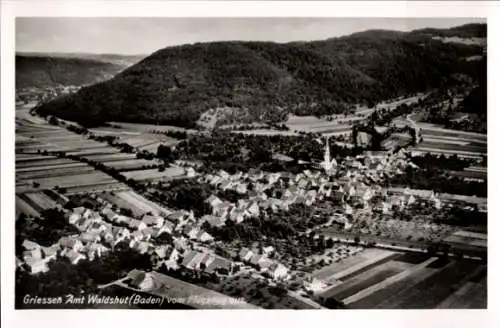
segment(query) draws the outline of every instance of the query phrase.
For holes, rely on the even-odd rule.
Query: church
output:
[[[323,170],[328,174],[335,174],[336,172],[337,167],[337,163],[335,159],[331,159],[330,152],[329,142],[329,138],[330,137],[326,136],[326,140],[324,154],[324,158],[320,165]]]

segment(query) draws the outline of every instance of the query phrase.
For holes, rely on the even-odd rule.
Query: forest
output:
[[[202,113],[210,109],[226,107],[237,109],[250,114],[256,122],[280,122],[283,118],[283,111],[300,115],[321,115],[347,112],[355,104],[372,105],[380,101],[455,83],[460,75],[470,75],[477,80],[476,63],[463,59],[468,57],[482,54],[482,47],[455,43],[446,43],[436,40],[424,33],[400,33],[384,31],[369,31],[348,36],[313,42],[295,42],[283,44],[268,42],[223,42],[201,43],[164,48],[116,75],[110,80],[83,88],[74,94],[59,98],[38,107],[38,113],[50,113],[68,120],[92,122],[99,124],[109,121],[120,121],[167,124],[193,128]],[[485,29],[485,25],[469,27],[480,32]],[[457,29],[452,32],[459,37],[462,30]]]

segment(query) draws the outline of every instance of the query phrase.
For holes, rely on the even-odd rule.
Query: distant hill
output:
[[[127,67],[137,62],[144,57],[140,56],[127,56],[102,54],[73,54],[51,53],[18,53],[16,56],[16,88],[35,87],[40,87],[58,85],[86,85],[105,80],[110,78]]]
[[[438,40],[433,37],[444,35],[463,38],[470,36],[473,29],[477,35],[485,35],[486,25],[473,25],[444,30],[429,29],[406,32],[375,30],[352,34],[348,36],[319,41],[281,44],[269,42],[224,42],[202,43],[165,48],[156,52],[118,74],[110,80],[81,89],[78,93],[51,101],[38,109],[41,114],[54,114],[66,119],[95,124],[107,121],[126,121],[171,124],[190,127],[194,126],[201,115],[211,109],[228,108],[239,110],[245,118],[255,121],[280,121],[286,113],[319,115],[342,112],[354,104],[372,104],[381,100],[423,91],[451,83],[460,75],[468,75],[475,79],[480,78],[481,74],[477,74],[478,64],[465,58],[484,54],[480,45],[469,45]]]

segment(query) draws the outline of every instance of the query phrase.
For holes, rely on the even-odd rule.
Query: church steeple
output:
[[[329,138],[330,137],[326,136],[325,150],[324,155],[324,163],[329,165],[331,163],[330,154],[329,142]]]

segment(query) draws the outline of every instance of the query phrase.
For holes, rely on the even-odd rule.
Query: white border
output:
[[[234,326],[291,326],[310,327],[316,325],[334,325],[338,327],[427,327],[500,327],[499,315],[494,310],[499,309],[498,294],[500,287],[497,281],[500,250],[496,235],[498,228],[498,202],[489,202],[489,219],[488,311],[456,311],[452,310],[406,311],[400,310],[384,311],[261,311],[257,313],[250,311],[121,311],[117,310],[107,311],[96,310],[82,311],[17,311],[13,311],[14,279],[13,265],[14,225],[14,89],[15,17],[23,16],[70,17],[121,17],[125,16],[144,17],[235,17],[408,17],[488,17],[489,87],[489,137],[492,146],[498,140],[498,130],[494,124],[500,120],[500,108],[497,95],[499,70],[498,63],[491,58],[500,58],[500,50],[496,41],[500,29],[498,8],[493,1],[462,2],[444,1],[375,1],[332,2],[322,1],[313,2],[261,1],[246,2],[212,1],[202,2],[126,1],[13,1],[3,0],[1,4],[1,102],[1,222],[1,262],[2,266],[1,283],[2,327],[53,327],[59,325],[66,327],[97,327],[105,325],[139,327],[145,325],[219,327],[223,324]],[[494,201],[498,195],[494,189],[499,176],[495,168],[500,167],[497,154],[491,146],[489,158],[489,195]]]

